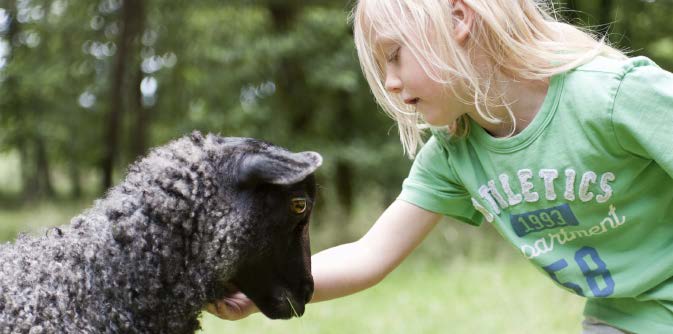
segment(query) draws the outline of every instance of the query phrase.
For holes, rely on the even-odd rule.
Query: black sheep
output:
[[[65,226],[50,229],[43,237],[20,236],[16,242],[0,245],[0,333],[192,333],[199,327],[198,316],[205,305],[222,297],[233,284],[254,301],[265,315],[271,318],[289,318],[303,313],[305,303],[311,298],[313,287],[310,265],[308,222],[315,196],[315,182],[312,174],[322,163],[320,155],[313,152],[293,153],[267,143],[248,138],[225,138],[196,132],[154,150],[146,157],[131,165],[124,182],[108,191],[105,197]]]

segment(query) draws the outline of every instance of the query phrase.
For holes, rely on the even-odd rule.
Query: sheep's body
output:
[[[284,201],[286,188],[303,190],[311,196],[312,179],[303,181],[320,163],[318,154],[304,152],[302,157],[312,161],[300,161],[302,174],[280,186],[267,183],[246,188],[240,185],[241,166],[248,157],[271,153],[293,154],[261,142],[242,139],[228,139],[195,133],[156,150],[130,167],[126,181],[109,191],[105,198],[96,202],[93,207],[72,220],[70,225],[48,230],[45,236],[37,238],[22,236],[15,243],[0,246],[0,333],[193,333],[198,327],[198,316],[205,304],[223,296],[227,282],[247,287],[251,296],[268,287],[236,281],[236,275],[242,275],[258,262],[267,260],[278,237],[284,245],[297,241],[293,233],[284,233],[279,218],[267,219],[268,215],[287,215],[274,200]],[[306,263],[296,265],[296,258],[305,257],[307,243],[300,253],[287,251],[284,257],[293,261],[296,277],[282,277],[285,288],[307,290]],[[302,308],[305,297],[301,296],[294,299]],[[270,272],[267,282],[277,281]]]

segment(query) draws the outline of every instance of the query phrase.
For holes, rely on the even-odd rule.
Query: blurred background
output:
[[[320,199],[312,224],[313,251],[358,238],[397,194],[412,162],[403,155],[394,123],[378,109],[359,69],[347,17],[353,1],[319,0],[231,0],[227,1],[139,0],[0,0],[0,243],[12,240],[18,232],[40,233],[45,226],[65,224],[124,176],[125,167],[152,147],[197,129],[227,136],[259,137],[294,150],[318,150],[326,160],[319,172]],[[484,332],[512,333],[533,332],[558,333],[579,332],[582,301],[558,288],[520,259],[516,250],[502,242],[490,227],[474,228],[448,221],[439,226],[411,259],[379,286],[359,295],[309,307],[305,318],[285,322],[269,321],[258,315],[237,323],[219,321],[207,315],[203,319],[204,333],[232,332],[255,333],[262,329],[276,333],[340,333],[346,330],[357,333]],[[556,15],[569,22],[592,29],[632,55],[646,55],[668,70],[673,69],[673,0],[555,0]]]

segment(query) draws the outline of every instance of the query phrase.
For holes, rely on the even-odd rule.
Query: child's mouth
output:
[[[418,98],[412,98],[410,99],[405,99],[404,102],[405,104],[409,104],[414,105],[418,103],[420,99]]]

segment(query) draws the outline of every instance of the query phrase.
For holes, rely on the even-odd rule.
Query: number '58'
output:
[[[611,295],[614,291],[615,284],[605,263],[599,256],[597,250],[586,246],[579,249],[575,254],[574,259],[583,274],[590,289],[595,297],[606,297]],[[564,258],[542,268],[550,275],[553,280],[566,287],[575,291],[578,295],[585,296],[581,287],[577,284],[570,282],[561,282],[555,274],[568,266],[568,262]],[[600,287],[598,277],[602,277],[604,287]],[[586,259],[589,258],[594,265],[590,266]]]

